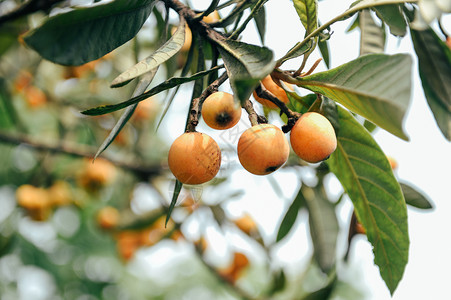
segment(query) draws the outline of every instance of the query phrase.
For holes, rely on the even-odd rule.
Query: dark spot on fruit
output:
[[[222,113],[217,114],[216,119],[217,124],[222,125],[220,126],[225,126],[229,124],[232,120],[232,117],[229,112],[225,111],[221,112]]]
[[[265,171],[265,172],[269,174],[270,173],[274,172],[275,171],[279,168],[280,168],[281,165],[277,165],[275,166],[271,166],[266,168]]]

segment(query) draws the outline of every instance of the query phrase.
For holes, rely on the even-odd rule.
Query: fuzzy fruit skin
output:
[[[202,117],[207,125],[211,128],[221,130],[228,129],[236,125],[240,121],[242,109],[236,104],[234,100],[233,95],[225,92],[215,92],[206,98],[202,106]]]
[[[302,115],[297,121],[291,130],[290,139],[292,148],[297,155],[304,160],[311,163],[316,163],[326,159],[334,152],[337,146],[337,141],[334,129],[328,119],[320,114],[315,112],[309,112]]]
[[[261,80],[261,84],[270,92],[281,101],[285,103],[288,103],[289,101],[288,97],[284,89],[277,85],[272,79],[270,75],[267,75],[266,77]],[[255,91],[253,93],[254,98],[260,103],[265,106],[269,108],[276,109],[278,108],[275,104],[268,100],[263,98],[259,97]],[[285,84],[291,89],[293,89],[291,84]]]
[[[187,132],[178,137],[171,146],[168,155],[168,162],[170,170],[179,181],[185,184],[202,184],[214,178],[219,171],[221,160],[221,152],[219,146],[211,137],[206,134],[197,132]]]
[[[279,169],[288,159],[290,148],[287,140],[283,132],[276,126],[269,124],[259,124],[247,129],[240,137],[237,148],[238,155],[241,165],[249,172],[256,175],[267,175]]]

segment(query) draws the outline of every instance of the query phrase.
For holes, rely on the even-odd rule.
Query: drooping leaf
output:
[[[426,196],[422,193],[410,185],[406,183],[400,183],[403,192],[406,203],[407,204],[420,209],[431,209],[434,207],[433,206],[427,196]]]
[[[265,43],[266,25],[266,13],[265,8],[263,5],[257,12],[254,16],[254,20],[262,43],[263,45]]]
[[[403,130],[402,122],[410,101],[411,85],[411,60],[410,56],[403,54],[392,55],[376,54],[369,54],[333,69],[297,79],[297,85],[321,94],[343,105],[355,113],[360,115],[393,134],[407,141],[409,139]]]
[[[324,62],[326,64],[327,68],[330,68],[330,54],[328,40],[325,40],[319,39],[318,43],[318,47],[319,49]]]
[[[131,117],[135,110],[138,105],[138,102],[128,107],[121,116],[107,137],[97,151],[94,158],[95,159],[111,144]],[[158,69],[158,67],[144,75],[136,87],[133,96],[137,96],[142,94],[146,89],[149,85],[153,79]]]
[[[306,201],[305,202],[309,215],[309,227],[314,249],[314,257],[320,268],[324,273],[328,273],[334,268],[336,259],[336,246],[338,233],[339,229],[338,222],[335,212],[335,205],[328,200],[323,190],[319,188],[311,188],[304,185],[303,188],[304,189],[303,193]]]
[[[172,37],[156,51],[146,58],[124,72],[122,73],[113,80],[111,87],[118,87],[122,86],[126,84],[135,78],[145,73],[153,70],[176,54],[182,47],[184,43],[185,39],[185,28],[186,24],[185,20],[181,17],[180,23],[177,29]]]
[[[165,224],[166,226],[171,216],[173,209],[175,206],[182,187],[183,185],[177,178],[176,180],[172,198],[169,208],[168,206],[167,214]]]
[[[241,102],[246,101],[250,96],[260,81],[274,69],[275,64],[272,51],[265,47],[261,47],[233,40],[218,40],[219,47],[218,49],[223,59],[234,95],[235,99]]]
[[[272,295],[284,289],[286,285],[286,276],[284,271],[282,270],[284,269],[280,269],[280,270],[274,273],[273,273],[270,293],[268,294]]]
[[[279,228],[276,240],[276,242],[278,242],[284,238],[290,231],[294,224],[297,218],[300,209],[304,206],[305,206],[305,199],[301,188],[290,206],[287,211],[283,219]]]
[[[422,84],[425,95],[430,108],[441,131],[447,140],[451,140],[451,51],[447,46],[430,27],[429,29],[420,31],[416,30],[411,30],[411,35],[415,51],[418,57],[419,65],[419,71]]]
[[[276,65],[280,65],[284,62],[291,59],[296,58],[312,50],[314,45],[314,44],[311,39],[308,42],[303,45],[299,49],[297,48],[300,43],[301,42],[297,42],[283,57],[278,60]],[[292,52],[293,49],[296,49],[296,51]]]
[[[292,0],[297,13],[306,31],[306,35],[311,33],[318,27],[317,8],[317,0]]]
[[[359,13],[359,27],[361,32],[360,45],[360,55],[372,53],[383,53],[385,48],[385,30],[380,26],[376,24],[369,10],[364,10]]]
[[[101,3],[87,7],[79,7],[67,12],[53,16],[40,26],[27,33],[24,37],[25,43],[46,59],[62,65],[80,65],[99,58],[125,43],[136,35],[152,11],[155,0],[115,0],[105,4]]]
[[[407,211],[405,201],[399,184],[394,175],[387,158],[373,138],[355,118],[347,111],[339,106],[340,130],[338,134],[337,148],[327,162],[331,171],[335,174],[353,203],[357,217],[366,230],[368,240],[372,244],[375,264],[379,267],[381,275],[392,295],[403,275],[408,260],[409,248],[409,239],[407,221]]]
[[[383,5],[374,7],[378,17],[389,26],[390,32],[393,35],[402,37],[406,35],[407,29],[407,23],[401,7],[399,4],[391,4],[389,5]]]
[[[224,66],[218,66],[208,70],[194,74],[188,77],[173,77],[169,79],[154,87],[148,91],[138,96],[132,98],[123,102],[116,104],[108,105],[104,105],[89,109],[81,112],[82,114],[89,115],[101,115],[113,112],[124,108],[137,103],[150,97],[161,92],[182,84],[201,78],[223,67]]]

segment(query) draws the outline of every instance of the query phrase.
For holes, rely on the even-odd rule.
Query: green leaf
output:
[[[407,23],[404,15],[402,11],[402,7],[397,4],[393,4],[389,5],[383,5],[372,8],[375,10],[378,17],[389,26],[390,32],[393,35],[402,37],[406,35],[407,29]]]
[[[241,102],[248,100],[253,91],[262,79],[274,69],[275,64],[272,51],[265,47],[261,47],[232,40],[227,40],[225,39],[216,41],[219,45],[218,49],[223,59],[234,95],[235,99]]]
[[[176,179],[172,199],[169,207],[168,207],[166,220],[165,222],[165,226],[166,226],[171,216],[173,209],[175,206],[179,195],[182,187],[184,185],[180,181]]]
[[[333,69],[297,79],[296,85],[321,94],[343,105],[355,113],[360,115],[393,134],[407,141],[407,136],[403,131],[402,122],[410,101],[411,87],[411,60],[410,56],[403,54],[392,55],[376,54],[369,54]]]
[[[330,54],[328,40],[325,40],[319,39],[318,43],[318,47],[319,49],[324,62],[326,64],[327,68],[330,68]]]
[[[39,53],[42,57],[53,62],[64,65],[80,65],[99,58],[125,43],[136,35],[152,11],[155,0],[117,0],[104,4],[97,4],[86,7],[79,7],[67,12],[53,16],[40,26],[27,33],[24,37],[26,44]]]
[[[163,91],[164,91],[179,85],[185,83],[201,78],[223,67],[224,66],[218,66],[208,70],[196,73],[189,77],[173,77],[169,79],[154,87],[147,92],[123,102],[117,104],[109,105],[104,105],[89,109],[81,112],[82,114],[89,115],[101,115],[113,112],[124,108],[137,103]]]
[[[278,242],[284,238],[290,231],[294,224],[297,218],[300,209],[304,206],[306,201],[305,199],[301,188],[290,206],[287,211],[283,219],[279,228],[276,240],[276,242]]]
[[[339,229],[338,222],[335,212],[335,205],[327,199],[327,197],[324,191],[318,187],[314,189],[303,185],[303,192],[307,209],[309,213],[309,227],[314,249],[314,257],[320,268],[324,273],[328,273],[334,268],[336,260],[336,250],[337,238]]]
[[[141,75],[151,71],[174,56],[182,47],[184,43],[185,39],[185,29],[186,23],[182,16],[179,25],[173,36],[164,44],[156,51],[149,56],[115,78],[112,83],[110,87],[118,87],[122,86],[126,84],[135,78]]]
[[[372,245],[375,257],[374,261],[379,268],[381,275],[392,295],[403,275],[408,260],[409,248],[409,241],[406,204],[399,184],[394,175],[387,158],[373,138],[355,118],[347,111],[339,106],[340,129],[338,136],[337,148],[327,162],[331,171],[335,174],[352,201],[358,219],[366,230],[368,239]]]
[[[265,43],[266,23],[266,13],[265,8],[263,5],[257,12],[254,16],[254,20],[262,43],[263,45]]]
[[[317,0],[292,0],[297,13],[306,31],[306,35],[307,35],[314,31],[318,27],[317,8]]]
[[[383,27],[381,27],[375,23],[370,11],[368,10],[364,10],[359,13],[359,25],[361,33],[360,46],[360,55],[372,53],[383,53],[385,48],[385,31]]]
[[[406,203],[411,206],[421,209],[431,209],[434,207],[433,206],[430,201],[426,196],[416,189],[410,185],[406,183],[400,183],[404,196]]]
[[[281,58],[277,61],[277,65],[281,64],[286,61],[291,59],[296,58],[310,51],[314,45],[314,44],[311,39],[310,41],[309,41],[300,47],[298,50],[297,48],[300,43],[301,42],[298,42]],[[297,51],[291,52],[294,48]]]
[[[95,159],[111,144],[134,113],[135,110],[138,105],[138,103],[130,106],[126,109],[117,122],[106,139],[104,141],[96,153],[94,159]],[[145,74],[136,87],[133,96],[141,95],[147,88],[153,79],[158,69],[158,67],[146,74]]]
[[[415,50],[418,57],[419,65],[419,71],[422,84],[426,98],[437,123],[441,131],[447,140],[451,140],[451,51],[446,45],[431,28],[421,31],[411,30],[411,35]]]

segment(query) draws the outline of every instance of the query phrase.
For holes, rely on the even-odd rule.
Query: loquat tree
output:
[[[47,285],[43,298],[82,299],[181,299],[185,293],[195,299],[363,299],[362,293],[341,277],[355,236],[366,236],[381,277],[392,296],[402,279],[409,259],[408,206],[426,210],[433,208],[428,196],[395,175],[396,162],[385,154],[372,134],[381,129],[406,142],[410,140],[403,126],[412,96],[412,76],[419,73],[426,101],[445,140],[451,140],[451,40],[440,16],[451,11],[451,2],[420,0],[356,0],[345,11],[337,11],[331,19],[319,20],[320,10],[334,1],[293,0],[291,6],[301,22],[293,30],[300,39],[278,58],[264,40],[268,26],[284,19],[267,19],[268,0],[211,0],[201,4],[178,0],[107,0],[93,1],[54,0],[0,1],[0,196],[4,213],[0,214],[0,264],[40,274]],[[247,178],[265,176],[280,198],[273,201],[283,202],[282,189],[293,190],[286,208],[277,218],[278,225],[267,235],[250,214],[234,215],[229,204],[247,195],[231,183],[236,170],[246,172]],[[282,242],[289,243],[301,216],[306,216],[313,250],[308,266],[293,276],[277,263],[272,253]],[[360,45],[348,45],[359,54],[357,58],[332,68],[333,49],[329,49],[336,24],[348,22],[350,31],[359,30]],[[177,259],[166,255],[162,273],[144,278],[135,275],[147,256],[157,255],[157,247],[170,247],[190,257],[175,267]],[[2,295],[26,298],[33,289],[22,288],[18,274],[5,276],[0,269]],[[387,38],[412,39],[412,54],[386,52]],[[297,179],[297,186],[288,188],[271,176],[283,172]],[[338,209],[346,201],[352,206],[351,213],[342,226]],[[331,178],[337,179],[342,188],[336,197],[329,191]],[[231,236],[240,236],[252,250],[242,250]],[[252,29],[259,37],[261,44],[245,40]],[[178,268],[187,271],[168,285],[168,281]],[[220,260],[215,252],[219,246],[227,249]],[[314,181],[302,175],[306,170],[314,176]],[[150,269],[159,264],[159,258],[148,265]],[[234,141],[223,137],[228,134],[238,136]],[[418,70],[413,70],[413,60],[418,60]],[[289,63],[297,66],[294,70],[284,67]],[[202,292],[189,289],[193,286],[202,287]],[[346,243],[339,242],[344,232]]]

